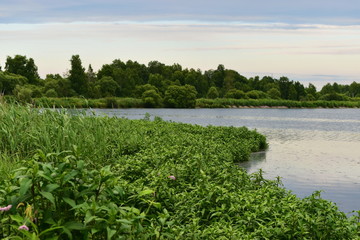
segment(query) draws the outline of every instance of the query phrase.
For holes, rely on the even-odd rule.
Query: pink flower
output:
[[[171,175],[167,177],[171,179],[173,180],[176,180],[176,177],[172,175]]]
[[[12,205],[9,205],[5,207],[1,207],[0,210],[1,211],[9,211],[12,207]]]
[[[29,231],[29,228],[25,225],[21,225],[21,227],[20,225],[18,229],[20,230],[24,230]]]

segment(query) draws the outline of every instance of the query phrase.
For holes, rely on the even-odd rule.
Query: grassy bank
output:
[[[282,100],[260,99],[225,99],[220,98],[216,99],[197,99],[196,106],[200,108],[218,108],[241,107],[275,107],[298,108],[343,108],[341,107],[348,108],[360,108],[360,101],[324,101],[320,100],[316,101],[300,101]]]
[[[226,98],[208,99],[202,98],[196,100],[195,108],[231,108],[254,107],[269,107],[300,108],[360,108],[360,103],[359,99],[351,101],[326,101],[322,100],[312,101],[299,101],[283,100],[261,99],[232,99]],[[95,99],[75,98],[49,98],[43,97],[41,98],[36,98],[32,99],[32,104],[36,107],[43,107],[70,108],[145,108],[149,106],[143,103],[143,99],[131,98],[119,98],[115,97]],[[17,101],[15,98],[8,97],[4,100],[9,103]],[[163,107],[161,104],[157,107]]]
[[[354,239],[359,237],[359,226],[355,218],[349,219],[333,204],[320,198],[318,192],[302,200],[280,187],[280,181],[271,181],[264,179],[261,172],[249,175],[233,163],[246,160],[251,152],[266,148],[265,136],[245,128],[223,127],[205,127],[161,121],[133,120],[103,117],[74,116],[53,111],[6,105],[0,105],[0,142],[1,170],[0,199],[1,213],[0,234],[1,239],[179,239]]]

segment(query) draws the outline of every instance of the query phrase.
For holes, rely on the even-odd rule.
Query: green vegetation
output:
[[[258,76],[247,78],[233,70],[227,69],[221,64],[214,70],[203,71],[192,69],[183,69],[180,64],[166,65],[157,61],[151,61],[146,65],[131,61],[124,62],[118,59],[114,60],[111,64],[106,64],[101,67],[98,72],[94,72],[90,64],[86,71],[78,54],[70,58],[70,70],[62,76],[58,74],[48,74],[44,79],[40,79],[34,60],[25,56],[17,55],[13,57],[7,57],[4,70],[0,72],[0,94],[12,95],[20,102],[33,103],[37,104],[47,98],[86,98],[90,103],[90,99],[102,99],[109,98],[121,103],[120,99],[136,99],[134,104],[126,104],[135,108],[141,100],[141,107],[158,107],[191,108],[198,106],[196,99],[214,99],[221,102],[231,101],[235,99],[256,104],[251,106],[259,105],[254,99],[272,103],[276,100],[291,101],[297,101],[297,106],[314,105],[318,107],[317,101],[334,102],[332,101],[350,102],[346,105],[351,107],[359,103],[360,93],[360,83],[353,82],[349,85],[326,84],[319,92],[312,83],[306,87],[298,81],[292,81],[286,77],[274,78],[266,75],[260,79]],[[103,100],[92,102],[104,108]],[[53,105],[60,106],[61,100],[45,100],[57,102]],[[86,107],[87,104],[81,104],[76,100],[78,104],[72,105]],[[340,105],[330,103],[333,107]],[[124,104],[118,104],[119,108]],[[228,107],[232,105],[224,105]]]
[[[234,163],[248,159],[250,152],[266,149],[266,138],[258,133],[245,128],[223,127],[204,127],[185,124],[165,122],[158,118],[153,121],[87,116],[80,114],[73,115],[61,112],[2,104],[0,108],[1,125],[0,130],[0,218],[0,239],[7,239],[354,239],[359,238],[360,226],[356,217],[348,218],[334,204],[320,198],[318,192],[302,200],[281,187],[281,182],[263,179],[262,171],[249,175]]]
[[[276,107],[299,108],[338,108],[342,107],[351,108],[360,108],[360,101],[328,101],[324,100],[310,101],[301,101],[283,100],[261,99],[223,99],[220,98],[216,99],[197,99],[196,106],[200,108],[218,108],[241,107]]]

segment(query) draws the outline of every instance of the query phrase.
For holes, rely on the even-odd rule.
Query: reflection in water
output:
[[[354,210],[360,210],[360,160],[360,109],[123,109],[117,110],[95,109],[96,114],[101,115],[105,114],[111,116],[126,117],[130,119],[142,119],[148,111],[152,117],[158,116],[165,120],[202,125],[241,126],[246,126],[267,136],[269,148],[266,152],[255,153],[251,155],[251,161],[240,164],[250,173],[263,169],[265,178],[274,179],[280,175],[285,187],[300,197],[305,197],[317,190],[323,190],[322,196],[333,201],[345,212],[350,212]]]
[[[255,152],[250,155],[250,157],[249,161],[239,163],[239,164],[242,168],[247,169],[255,168],[260,164],[264,164],[261,162],[266,161],[266,151],[261,151],[259,152]]]

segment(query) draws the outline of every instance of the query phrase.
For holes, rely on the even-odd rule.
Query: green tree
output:
[[[105,76],[96,82],[96,85],[99,86],[99,87],[101,94],[102,97],[108,97],[115,96],[115,94],[119,87],[118,83],[111,77],[107,76]]]
[[[320,92],[321,95],[332,94],[330,93],[335,93],[335,91],[333,87],[330,83],[327,83],[327,84],[323,86]]]
[[[352,82],[349,87],[349,91],[350,97],[360,97],[360,83]]]
[[[241,99],[247,98],[246,94],[241,90],[234,89],[230,89],[225,95],[224,97],[226,98]]]
[[[96,77],[96,73],[94,72],[92,67],[91,64],[89,64],[88,69],[86,73],[87,78],[87,82],[95,82],[97,78]]]
[[[85,70],[82,66],[82,63],[80,58],[79,55],[73,55],[70,61],[71,63],[71,68],[69,72],[69,76],[68,79],[69,79],[71,83],[71,87],[74,89],[77,94],[81,95],[85,95],[87,94],[88,86],[87,76],[85,72]]]
[[[156,90],[153,89],[145,91],[142,95],[142,99],[144,103],[145,107],[161,107],[162,105],[163,100],[161,96]]]
[[[32,99],[32,94],[33,94],[32,90],[28,87],[27,86],[23,86],[17,85],[14,90],[13,92],[15,97],[16,97],[19,102],[28,103],[30,103]]]
[[[0,72],[0,84],[1,90],[0,88],[0,93],[7,94],[12,94],[14,89],[15,89],[16,85],[23,85],[29,82],[27,78],[23,76],[10,73]]]
[[[165,93],[164,102],[166,107],[177,108],[194,108],[196,103],[196,98],[197,94],[196,90],[194,86],[189,85],[181,86],[173,85],[169,87],[168,88]]]
[[[279,90],[276,88],[271,88],[271,89],[267,91],[268,96],[272,99],[279,99],[281,98],[281,94]]]
[[[312,84],[310,82],[307,88],[305,88],[306,98],[304,99],[311,101],[313,101],[317,99],[317,92],[316,87]]]
[[[267,94],[261,91],[257,90],[252,90],[248,92],[247,91],[246,95],[248,98],[255,99],[264,99],[268,97]]]
[[[219,93],[216,87],[212,86],[214,87],[210,87],[207,94],[207,98],[211,99],[215,99],[219,97]]]
[[[5,70],[6,72],[15,74],[23,76],[27,78],[30,84],[36,84],[39,78],[38,69],[33,59],[31,58],[27,59],[27,57],[25,56],[20,55],[16,55],[13,58],[9,56],[7,58],[5,66]]]

